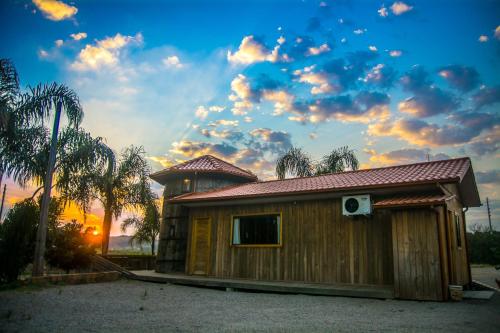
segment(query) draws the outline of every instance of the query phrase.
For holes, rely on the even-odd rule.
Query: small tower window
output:
[[[188,178],[186,178],[183,180],[182,187],[183,192],[191,192],[191,180]]]

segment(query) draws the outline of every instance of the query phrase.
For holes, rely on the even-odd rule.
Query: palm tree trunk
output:
[[[153,236],[151,243],[151,253],[154,257],[155,253],[155,237]]]
[[[103,255],[107,255],[109,246],[110,231],[112,220],[112,216],[111,207],[108,205],[106,205],[105,210],[103,222],[103,228],[102,241],[101,254]]]
[[[50,197],[52,185],[52,181],[56,157],[57,140],[62,106],[62,102],[60,100],[56,105],[56,109],[52,134],[49,158],[44,185],[44,190],[40,214],[40,219],[37,234],[32,275],[35,276],[42,276],[44,272],[44,255],[46,244],[46,240],[48,220],[48,213],[50,201]]]

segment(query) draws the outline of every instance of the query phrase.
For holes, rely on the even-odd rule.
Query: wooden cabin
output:
[[[467,285],[471,282],[466,235],[465,213],[469,207],[481,206],[470,158],[461,158],[282,180],[258,181],[254,174],[212,156],[203,156],[154,174],[150,177],[166,187],[157,268],[158,272],[183,272],[190,275],[200,275],[222,279],[237,279],[313,283],[334,285],[369,286],[392,289],[394,298],[420,300],[447,300],[449,296],[449,285]]]

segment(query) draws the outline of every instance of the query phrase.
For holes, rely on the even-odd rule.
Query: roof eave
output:
[[[461,179],[457,177],[453,177],[453,178],[405,183],[401,183],[380,185],[361,186],[329,189],[288,192],[273,193],[265,194],[249,195],[215,198],[207,198],[189,199],[189,194],[172,198],[167,202],[182,204],[196,203],[201,202],[205,203],[214,202],[231,202],[237,200],[259,199],[269,197],[280,197],[327,193],[360,191],[365,189],[368,190],[394,188],[411,187],[413,186],[434,184],[438,181],[444,183],[457,183]]]

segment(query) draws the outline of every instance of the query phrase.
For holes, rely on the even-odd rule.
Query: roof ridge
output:
[[[208,154],[204,156],[206,156],[210,157],[218,161],[218,162],[222,162],[235,168],[241,171],[251,175],[255,176],[255,174],[249,170],[244,169],[239,167],[236,165],[232,163],[230,163],[212,155]]]
[[[336,172],[318,175],[299,177],[295,177],[283,179],[278,179],[258,181],[256,182],[263,183],[272,182],[285,181],[301,179],[306,179],[322,177],[339,174],[345,174],[356,173],[367,172],[375,170],[387,169],[405,167],[426,164],[431,164],[440,163],[458,160],[468,160],[470,165],[470,157],[460,157],[458,158],[448,159],[431,161],[417,162],[413,163],[396,165],[381,167],[365,169],[353,170],[344,171],[340,172]]]

